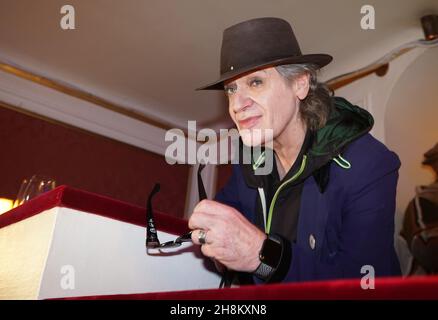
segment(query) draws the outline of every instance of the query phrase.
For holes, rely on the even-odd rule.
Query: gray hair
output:
[[[310,130],[315,131],[325,126],[332,108],[332,101],[333,91],[328,88],[326,84],[317,81],[317,74],[319,67],[314,64],[290,64],[277,66],[275,68],[286,80],[293,81],[299,76],[303,74],[309,74],[309,92],[305,99],[301,100],[299,106],[300,117],[303,119]]]

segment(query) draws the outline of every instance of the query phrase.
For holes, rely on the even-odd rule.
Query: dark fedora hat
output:
[[[311,63],[315,64],[320,68],[331,62],[332,56],[325,54],[302,54],[298,43],[291,26],[288,22],[279,18],[264,17],[245,21],[232,26],[224,30],[223,35],[221,51],[220,70],[220,78],[216,81],[200,88],[196,90],[223,90],[223,82],[258,69],[274,66],[288,64],[292,64]]]

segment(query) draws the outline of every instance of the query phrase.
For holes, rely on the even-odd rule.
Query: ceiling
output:
[[[187,120],[197,120],[201,125],[217,128],[228,121],[227,109],[223,92],[194,91],[196,87],[214,81],[218,77],[220,42],[224,28],[247,19],[265,16],[281,17],[291,22],[304,53],[330,53],[335,59],[320,75],[325,80],[345,72],[364,66],[405,42],[423,37],[419,19],[423,14],[438,13],[438,0],[387,0],[383,1],[341,0],[309,0],[305,1],[283,0],[270,1],[262,0],[80,0],[0,0],[0,61],[11,63],[54,80],[62,81],[127,108],[142,112],[149,117],[177,127],[186,127]],[[376,30],[362,30],[360,26],[360,8],[365,3],[374,6],[376,14]],[[76,30],[61,30],[60,25],[61,15],[60,8],[67,3],[74,6],[76,17]]]

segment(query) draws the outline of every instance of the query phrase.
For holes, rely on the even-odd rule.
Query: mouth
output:
[[[253,127],[258,123],[261,116],[254,116],[242,120],[238,120],[239,128],[242,129],[249,129]]]

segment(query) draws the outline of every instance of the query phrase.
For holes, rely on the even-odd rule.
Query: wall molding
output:
[[[371,133],[377,139],[384,143],[385,141],[385,127],[386,107],[394,86],[404,71],[427,49],[423,48],[415,48],[397,59],[391,62],[387,74],[383,77],[373,75],[360,79],[336,90],[336,95],[344,97],[350,101],[369,111],[374,117],[375,123]]]
[[[164,140],[165,130],[121,114],[102,108],[96,108],[96,105],[29,81],[15,76],[6,72],[0,71],[0,101],[16,107],[17,111],[22,110],[31,114],[37,114],[44,118],[84,130],[162,155],[164,155],[167,145]]]
[[[82,100],[87,101],[95,105],[132,118],[149,124],[156,127],[167,130],[173,127],[171,124],[156,120],[147,116],[141,112],[116,104],[105,99],[61,81],[57,81],[47,78],[24,69],[13,64],[0,61],[0,70],[2,71],[43,86]]]

